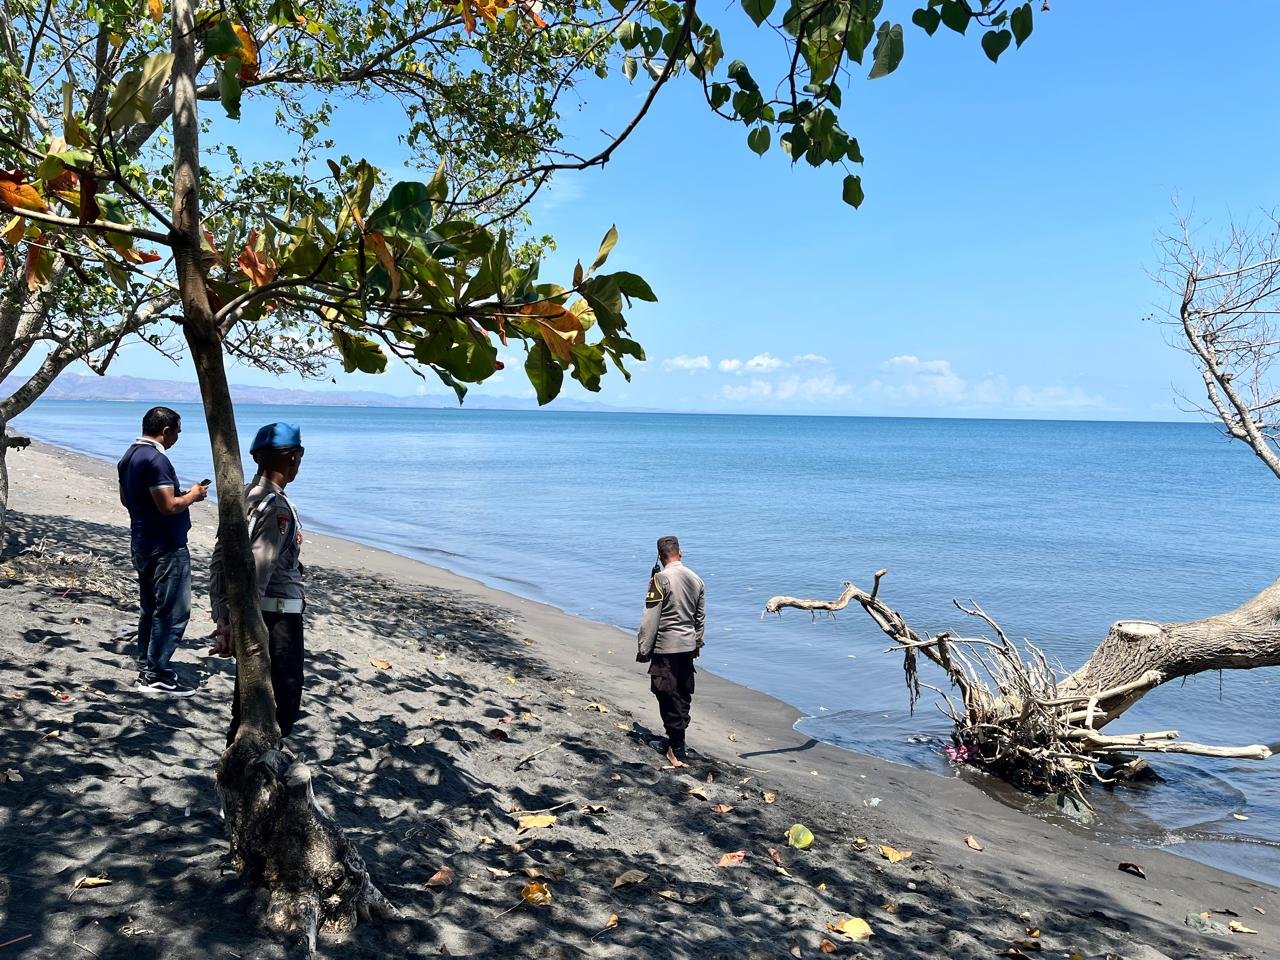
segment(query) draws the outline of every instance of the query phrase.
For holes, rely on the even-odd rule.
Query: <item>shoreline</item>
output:
[[[1013,812],[1098,843],[1117,843],[1136,852],[1159,850],[1250,880],[1274,886],[1280,874],[1276,842],[1238,834],[1214,833],[1184,837],[1143,811],[1137,797],[1100,797],[1104,808],[1123,819],[1107,820],[1103,813],[1096,823],[1084,823],[1048,810],[1038,810],[1039,802],[984,774],[967,768],[943,772],[919,762],[865,752],[857,745],[845,746],[814,740],[842,753],[904,769],[936,779],[960,781]],[[634,639],[628,628],[568,610],[537,594],[545,594],[536,581],[459,572],[446,565],[450,553],[422,548],[428,558],[397,552],[396,546],[362,542],[342,534],[325,519],[309,521],[308,537],[327,551],[331,542],[394,560],[389,569],[394,576],[404,576],[418,565],[431,573],[420,582],[482,593],[495,606],[533,605],[602,630],[617,632],[624,651]],[[794,727],[808,720],[821,721],[830,715],[809,712],[785,700],[738,681],[715,675],[717,681],[745,689],[782,709],[788,718],[791,735],[804,742],[811,738]],[[88,451],[32,437],[34,444],[47,453],[66,454],[90,464],[110,467],[114,461]],[[431,553],[444,553],[444,561],[434,563]],[[714,675],[701,666],[698,671],[705,676]]]
[[[725,764],[776,785],[802,809],[829,809],[856,834],[914,850],[917,865],[927,865],[939,896],[958,896],[958,888],[980,887],[1001,892],[1038,923],[1046,903],[1155,946],[1124,957],[1280,955],[1280,933],[1267,929],[1267,918],[1280,913],[1280,890],[1156,848],[1116,848],[1019,812],[966,782],[874,758],[806,738],[793,727],[805,715],[779,700],[700,670],[689,744],[717,764]],[[350,584],[367,580],[397,584],[410,593],[444,593],[470,609],[495,611],[499,622],[510,622],[556,685],[568,681],[619,715],[635,714],[637,727],[660,728],[641,664],[635,664],[630,634],[500,590],[442,568],[338,537],[307,533],[303,561]],[[36,441],[11,462],[12,510],[30,520],[68,518],[120,528],[123,517],[114,497],[115,474],[108,463]],[[1259,935],[1204,938],[1184,925],[1188,914],[1230,907]],[[202,563],[212,539],[212,510],[194,512],[192,546],[197,564]],[[206,602],[197,589],[197,608],[180,659],[199,652],[195,637],[204,635]],[[1117,864],[1139,857],[1148,881],[1117,870]],[[873,859],[861,868],[878,876],[891,868]],[[985,851],[976,853],[964,844],[965,836],[979,837]],[[876,956],[970,955],[958,953],[871,953]],[[49,489],[75,491],[47,498],[40,492]]]

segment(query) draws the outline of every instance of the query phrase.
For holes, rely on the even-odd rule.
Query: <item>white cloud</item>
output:
[[[772,396],[773,387],[770,383],[760,380],[753,380],[746,384],[730,384],[722,387],[719,394],[721,398],[734,401],[756,401],[768,399]]]
[[[691,356],[681,355],[663,360],[663,369],[669,371],[678,371],[693,372],[710,369],[710,359],[707,355]]]
[[[858,392],[862,400],[899,406],[996,409],[1008,411],[1022,411],[1106,409],[1108,405],[1104,398],[1074,386],[1051,385],[1040,387],[1010,384],[1006,375],[989,374],[979,379],[969,379],[957,372],[946,358],[923,360],[914,355],[897,355],[881,363],[881,374]]]
[[[808,353],[793,357],[791,363],[793,365],[811,364],[815,365],[826,366],[831,362],[824,356],[812,353]]]
[[[718,364],[719,370],[723,372],[737,372],[741,370],[743,363],[740,359],[721,359]]]
[[[790,376],[776,382],[753,379],[747,384],[730,384],[722,387],[719,395],[721,399],[737,402],[753,402],[768,401],[781,402],[798,401],[802,403],[830,402],[849,396],[853,390],[852,385],[840,382],[832,372],[812,377]]]
[[[744,372],[757,373],[766,373],[771,372],[783,366],[783,361],[767,353],[757,355],[746,361],[743,367]]]

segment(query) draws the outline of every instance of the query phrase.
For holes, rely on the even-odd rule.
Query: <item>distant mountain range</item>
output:
[[[166,403],[199,403],[201,399],[198,385],[194,383],[123,376],[93,376],[77,374],[62,374],[42,395],[42,399]],[[231,384],[231,391],[235,402],[243,404],[356,406],[371,407],[434,408],[458,408],[453,395],[399,396],[380,392],[356,390],[312,390]],[[535,399],[497,396],[482,396],[472,392],[464,403],[467,409],[525,410],[538,408]],[[561,396],[549,405],[550,410],[579,412],[621,412],[625,409]],[[24,378],[10,376],[0,383],[0,395],[6,395],[21,384]]]

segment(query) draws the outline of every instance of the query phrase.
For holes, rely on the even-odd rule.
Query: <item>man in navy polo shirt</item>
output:
[[[134,688],[144,693],[186,697],[195,691],[179,682],[176,672],[170,668],[170,661],[187,626],[191,611],[191,566],[186,540],[191,525],[189,507],[207,497],[207,487],[197,484],[185,493],[180,492],[177,476],[165,452],[178,441],[181,430],[181,415],[164,406],[150,409],[142,420],[142,436],[135,440],[118,464],[120,498],[131,518],[131,554],[138,577],[141,610],[137,639],[138,678]]]

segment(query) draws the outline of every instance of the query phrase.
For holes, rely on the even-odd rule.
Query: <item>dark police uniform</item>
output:
[[[701,578],[679,560],[672,560],[651,577],[641,626],[638,635],[638,662],[650,662],[651,689],[656,698],[671,749],[679,758],[685,750],[685,732],[689,724],[695,672],[693,661],[700,655],[705,633],[705,587]]]
[[[300,554],[302,531],[297,511],[278,484],[259,474],[245,487],[245,509],[257,578],[259,601],[268,634],[272,684],[276,705],[277,720],[282,736],[288,734],[299,716],[303,685],[304,640],[302,616],[305,602]],[[212,614],[217,622],[227,622],[229,616],[222,573],[221,545],[217,545],[212,558],[210,583]],[[255,452],[265,446],[300,447],[300,432],[290,424],[273,424],[260,430],[251,450]],[[233,740],[240,721],[238,676],[227,743]],[[264,441],[264,433],[275,429]]]

